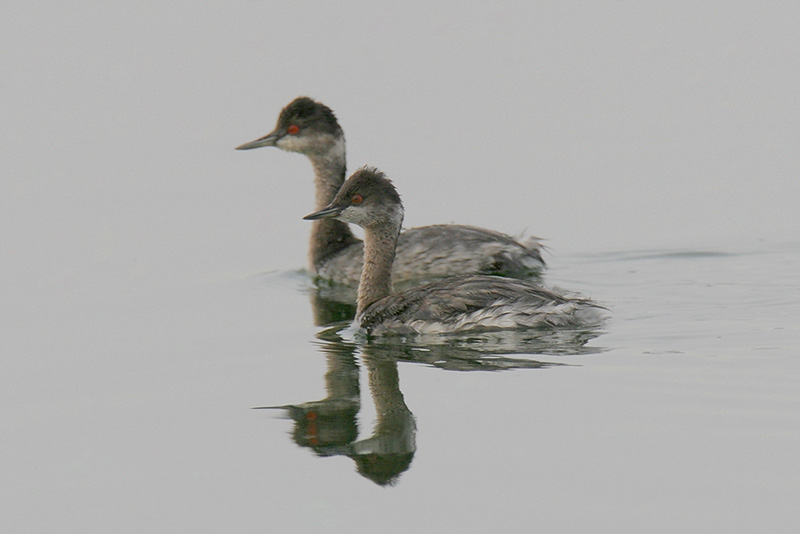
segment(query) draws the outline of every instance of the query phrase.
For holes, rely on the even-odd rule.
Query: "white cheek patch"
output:
[[[337,218],[341,221],[362,226],[386,225],[386,215],[378,214],[370,214],[369,210],[362,206],[351,206],[344,209]],[[391,226],[400,228],[402,224],[404,213],[401,207],[391,208],[388,215]]]
[[[308,142],[302,138],[290,135],[286,135],[279,140],[276,144],[277,147],[283,150],[293,152],[305,152],[308,148]]]
[[[329,134],[307,134],[303,135],[286,135],[277,141],[276,146],[285,151],[302,153],[308,155],[313,155],[327,164],[334,164],[344,160],[345,156],[345,142],[343,137]]]
[[[358,224],[364,221],[365,215],[363,209],[350,206],[343,210],[337,218],[342,221],[353,224]]]

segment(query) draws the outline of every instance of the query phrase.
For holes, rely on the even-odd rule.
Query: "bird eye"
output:
[[[351,197],[351,203],[354,204],[359,204],[363,201],[363,197],[359,194],[356,194]]]
[[[300,127],[295,124],[288,125],[287,132],[292,135],[297,135],[300,131]]]

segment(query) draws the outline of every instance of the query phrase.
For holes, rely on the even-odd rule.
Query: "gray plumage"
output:
[[[477,329],[506,329],[560,326],[583,326],[599,324],[603,320],[604,308],[589,299],[563,295],[543,288],[528,281],[484,275],[463,275],[446,278],[397,293],[392,292],[392,263],[403,217],[402,203],[392,183],[378,170],[364,167],[351,176],[328,206],[306,217],[312,220],[333,218],[362,226],[365,232],[364,265],[358,289],[356,322],[370,334],[401,333],[434,333],[459,332]]]
[[[435,225],[409,229],[402,234],[398,243],[393,273],[396,283],[427,280],[466,273],[491,274],[520,278],[538,277],[545,267],[539,241],[533,237],[523,244],[502,233],[464,225]],[[307,155],[315,170],[316,201],[315,209],[321,209],[330,203],[344,182],[346,170],[346,156],[344,134],[333,112],[326,106],[307,97],[299,97],[282,110],[275,129],[264,137],[237,147],[241,150],[270,146]],[[315,220],[311,235],[309,257],[311,268],[316,275],[332,283],[353,286],[358,284],[363,258],[363,242],[353,235],[346,224],[334,219]]]
[[[359,314],[360,326],[372,333],[440,333],[465,331],[473,329],[509,329],[556,326],[584,326],[597,323],[602,317],[602,308],[588,299],[564,296],[521,280],[481,275],[461,275],[440,280],[388,296],[373,303]]]
[[[398,242],[395,262],[393,268],[393,277],[398,283],[419,282],[465,273],[488,274],[517,278],[531,278],[541,274],[543,263],[537,249],[529,249],[504,234],[471,226],[450,224],[428,226],[410,229],[401,233]],[[359,240],[329,256],[315,268],[317,276],[336,284],[356,286],[363,264],[363,243]]]

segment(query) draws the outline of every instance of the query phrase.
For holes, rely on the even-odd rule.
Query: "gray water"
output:
[[[551,279],[607,302],[614,316],[601,332],[480,337],[457,340],[366,346],[338,342],[336,336],[313,324],[313,288],[303,273],[285,271],[198,283],[167,291],[144,288],[102,297],[85,309],[57,310],[63,317],[40,316],[44,327],[27,341],[40,352],[4,362],[4,427],[11,430],[3,443],[5,520],[10,532],[184,531],[189,532],[325,531],[448,532],[521,531],[536,527],[562,531],[602,530],[788,532],[797,524],[800,363],[800,247],[797,243],[735,251],[638,251],[553,258]],[[375,397],[389,417],[376,429]],[[295,410],[251,410],[257,406],[289,406]],[[377,453],[366,439],[384,439]]]
[[[497,4],[458,2],[391,8],[373,4],[146,2],[114,7],[88,2],[17,5],[0,20],[4,63],[0,291],[3,354],[0,358],[0,531],[5,532],[532,532],[795,532],[798,528],[800,417],[800,201],[798,5],[630,4],[622,2]],[[609,307],[611,318],[600,330],[497,334],[366,345],[344,340],[320,322],[320,301],[304,270],[309,223],[300,219],[314,208],[310,166],[302,157],[269,149],[241,153],[232,148],[269,131],[281,107],[302,93],[332,105],[346,131],[350,169],[369,163],[387,172],[403,195],[409,227],[451,221],[547,238],[548,283],[593,297]]]

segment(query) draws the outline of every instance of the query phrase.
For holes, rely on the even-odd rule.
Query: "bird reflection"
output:
[[[331,286],[326,284],[322,281],[318,281],[318,285],[313,288],[310,292],[310,298],[314,321],[315,326],[327,326],[352,321],[356,313],[356,294],[354,289],[342,286]]]
[[[399,386],[399,378],[396,359],[387,350],[365,346],[362,351],[362,358],[368,370],[370,390],[376,410],[377,418],[371,437],[352,443],[349,456],[355,461],[359,474],[382,486],[394,485],[401,474],[410,467],[416,448],[416,424],[412,413],[407,406]]]
[[[499,371],[515,369],[537,369],[570,364],[563,362],[546,361],[540,358],[554,355],[587,354],[601,351],[587,344],[601,333],[596,329],[548,329],[524,331],[491,331],[466,335],[409,336],[388,336],[375,340],[347,339],[348,319],[344,302],[325,299],[318,291],[311,295],[316,317],[322,324],[330,324],[324,316],[335,318],[338,322],[318,333],[316,343],[328,362],[325,380],[326,395],[325,399],[296,404],[269,407],[283,410],[294,423],[292,438],[298,446],[312,449],[318,456],[345,456],[353,460],[359,474],[381,486],[395,485],[402,473],[410,468],[416,449],[416,423],[400,389],[398,362],[416,363],[451,371]],[[360,408],[359,365],[367,370],[369,386],[377,417],[370,436],[358,441]]]
[[[366,346],[361,348],[361,360],[367,369],[371,394],[376,410],[377,418],[371,437],[357,441],[358,432],[357,415],[360,409],[359,370],[355,355],[356,347],[351,344],[326,342],[321,344],[321,350],[326,356],[328,364],[325,380],[327,395],[325,399],[293,405],[265,407],[283,409],[294,422],[293,439],[300,447],[308,447],[321,456],[345,456],[354,460],[358,473],[379,485],[393,485],[401,474],[409,468],[416,449],[416,427],[413,415],[406,405],[399,384],[397,361],[387,349]]]
[[[325,386],[327,395],[324,399],[300,404],[271,407],[286,410],[287,415],[295,422],[293,438],[300,447],[309,447],[321,456],[331,456],[340,454],[358,435],[357,415],[360,409],[359,369],[353,346],[328,344],[321,349],[327,360],[327,371],[325,375]]]

